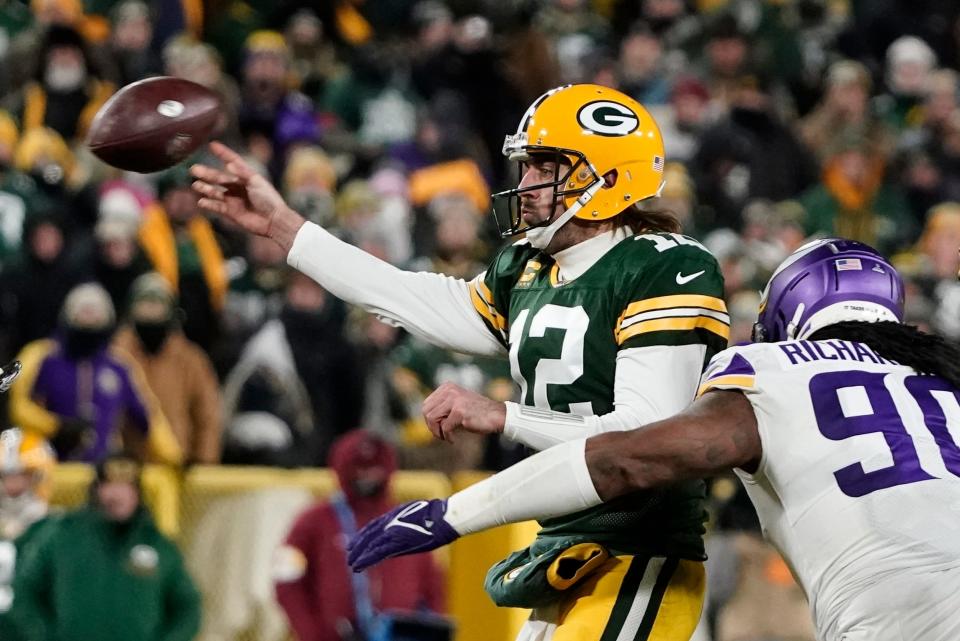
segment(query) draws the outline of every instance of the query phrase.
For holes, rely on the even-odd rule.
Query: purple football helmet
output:
[[[844,321],[878,322],[883,321],[903,322],[904,285],[898,273],[876,250],[860,242],[842,239],[823,239],[806,244],[791,255],[778,267],[763,292],[758,319],[753,330],[753,341],[758,342],[772,342],[805,338],[822,327]]]

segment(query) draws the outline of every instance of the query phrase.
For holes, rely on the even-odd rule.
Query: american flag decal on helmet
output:
[[[859,271],[863,269],[860,258],[844,258],[835,260],[836,270],[841,271],[855,270]]]
[[[664,158],[656,154],[653,158],[653,170],[655,171],[662,172],[664,169]]]

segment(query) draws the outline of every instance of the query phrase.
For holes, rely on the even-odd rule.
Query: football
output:
[[[94,154],[106,163],[120,169],[142,173],[151,173],[172,167],[187,158],[210,138],[219,121],[221,102],[217,93],[201,85],[184,79],[171,77],[153,77],[124,86],[102,106],[95,116],[87,136],[87,145]]]

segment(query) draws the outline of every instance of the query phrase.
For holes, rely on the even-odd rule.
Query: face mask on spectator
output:
[[[151,354],[155,354],[159,352],[165,343],[172,329],[172,325],[170,321],[134,321],[134,328],[145,350]]]
[[[83,85],[86,75],[86,67],[82,64],[51,64],[47,66],[44,77],[46,86],[53,91],[66,92],[75,90],[79,88]]]
[[[67,326],[65,330],[65,348],[68,356],[75,359],[89,358],[105,347],[113,333],[113,326],[98,329],[84,328],[78,328]]]
[[[286,332],[291,338],[308,337],[315,337],[325,329],[326,321],[321,308],[317,310],[303,310],[295,309],[289,305],[286,305],[281,312],[280,318]]]
[[[368,498],[383,494],[386,488],[387,483],[385,479],[371,479],[359,478],[354,480],[351,484],[353,492],[357,497]]]

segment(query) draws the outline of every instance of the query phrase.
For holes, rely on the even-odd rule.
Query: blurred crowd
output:
[[[960,339],[960,4],[944,0],[439,0],[31,0],[0,0],[0,358],[21,358],[24,377],[4,403],[8,423],[48,439],[58,459],[99,463],[119,448],[151,463],[325,466],[334,440],[363,426],[397,449],[400,467],[446,471],[502,468],[524,454],[504,441],[463,436],[453,445],[432,441],[418,410],[427,393],[448,380],[503,401],[515,396],[508,365],[435,349],[340,301],[291,268],[272,241],[247,236],[199,211],[186,164],[155,175],[124,174],[99,162],[82,144],[94,113],[118,87],[151,75],[176,75],[215,89],[224,101],[217,135],[272,179],[297,211],[374,255],[403,268],[473,278],[501,243],[489,214],[491,192],[513,186],[518,177],[500,153],[504,134],[513,133],[525,108],[544,91],[564,83],[591,82],[615,87],[642,102],[660,123],[667,149],[666,184],[656,207],[669,210],[716,255],[724,269],[733,343],[748,341],[762,287],[775,265],[812,235],[841,235],[870,243],[892,258],[908,281],[907,322]],[[736,492],[722,479],[714,484],[718,513],[736,505]],[[757,560],[758,576],[789,586],[789,572]],[[749,555],[751,546],[734,540],[733,549]]]

